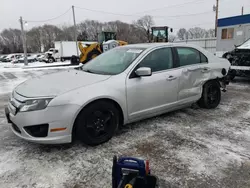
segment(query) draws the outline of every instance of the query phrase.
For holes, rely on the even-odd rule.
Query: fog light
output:
[[[47,124],[42,124],[40,125],[28,126],[24,127],[25,131],[29,134],[34,137],[47,137],[48,133],[48,129],[49,125]]]

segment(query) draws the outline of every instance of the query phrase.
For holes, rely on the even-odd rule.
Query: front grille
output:
[[[48,126],[48,124],[40,124],[42,125],[38,125],[28,126],[24,127],[25,131],[30,135],[34,137],[47,137],[48,133],[49,124]]]
[[[21,134],[21,132],[19,128],[14,124],[12,122],[12,127],[17,133]]]

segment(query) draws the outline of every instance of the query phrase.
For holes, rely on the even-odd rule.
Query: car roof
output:
[[[132,44],[126,45],[126,47],[139,48],[146,48],[146,49],[158,47],[176,47],[174,46],[179,47],[177,46],[186,47],[190,47],[194,48],[199,49],[200,47],[196,45],[184,43],[166,43],[162,42],[164,43],[146,43],[136,44]]]
[[[159,47],[188,47],[193,48],[199,51],[205,55],[209,60],[213,61],[218,61],[218,59],[214,59],[217,57],[214,54],[197,45],[184,43],[144,43],[140,44],[132,44],[123,46],[121,47],[136,48],[145,48],[146,51],[149,51]]]
[[[123,47],[141,48],[150,48],[157,47],[160,46],[158,47],[163,46],[171,46],[169,45],[173,43],[142,43],[138,44],[130,44]]]

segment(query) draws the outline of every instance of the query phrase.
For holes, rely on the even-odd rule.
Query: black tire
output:
[[[71,61],[71,65],[79,65],[80,62],[79,57],[73,55],[72,57],[71,55],[70,63]]]
[[[236,70],[230,70],[228,74],[229,74],[230,78],[230,81],[233,81],[235,78],[237,73]]]
[[[63,58],[61,58],[61,62],[64,62],[66,60]]]
[[[114,104],[110,102],[106,101],[97,101],[93,103],[92,103],[82,110],[78,116],[76,120],[76,122],[75,127],[76,125],[75,133],[76,137],[82,141],[84,143],[91,146],[95,146],[106,142],[112,138],[112,137],[115,133],[119,125],[120,119],[119,112]]]
[[[54,61],[55,60],[51,57],[49,58],[48,59],[48,63],[53,63]]]
[[[199,106],[203,108],[210,109],[216,108],[220,103],[221,99],[221,92],[220,85],[218,81],[212,80],[213,81],[208,81],[208,82],[204,84],[203,89],[202,96],[200,100],[198,102]]]

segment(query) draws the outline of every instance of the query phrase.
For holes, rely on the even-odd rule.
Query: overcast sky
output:
[[[75,9],[76,13],[76,21],[80,22],[86,19],[93,19],[101,21],[108,21],[119,20],[130,23],[133,21],[146,14],[153,16],[156,23],[156,25],[167,25],[174,28],[176,30],[182,27],[188,28],[196,26],[207,28],[213,28],[214,24],[215,14],[212,10],[216,0],[122,0],[94,0],[90,1],[82,0],[0,0],[0,31],[6,28],[21,28],[18,20],[21,15],[24,20],[35,21],[45,20],[57,17],[67,11],[72,5],[83,8],[97,10],[96,12],[77,8]],[[220,0],[219,14],[219,18],[239,15],[241,12],[241,7],[245,6],[245,14],[250,14],[250,0]],[[69,25],[73,23],[72,12],[70,11],[55,20],[46,22],[30,22],[25,26],[27,30],[34,26],[42,25],[46,23],[51,24],[61,25],[65,24]],[[115,13],[113,14],[108,14],[103,12]]]

